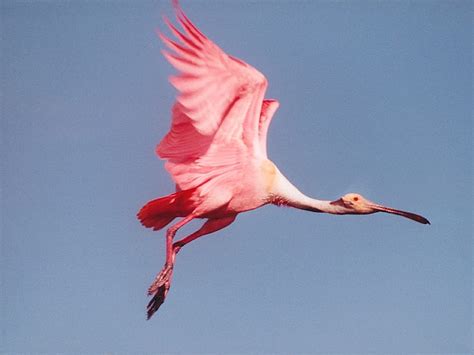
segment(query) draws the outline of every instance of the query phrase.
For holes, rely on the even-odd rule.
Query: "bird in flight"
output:
[[[340,215],[349,214],[368,214],[384,212],[402,216],[423,224],[429,224],[428,220],[420,215],[384,206],[373,202],[356,193],[350,193],[333,201],[310,198],[301,192],[287,179],[267,156],[266,140],[270,122],[279,105],[277,100],[264,98],[268,83],[264,75],[244,61],[227,54],[203,34],[187,17],[176,0],[173,0],[177,20],[182,28],[181,32],[165,17],[165,22],[178,41],[171,39],[159,32],[160,37],[169,50],[163,50],[163,54],[179,73],[169,79],[178,92],[172,111],[171,129],[158,145],[156,151],[159,157],[166,160],[165,166],[176,184],[176,192],[149,202],[138,212],[138,218],[145,227],[160,230],[172,222],[166,233],[166,260],[163,268],[148,289],[148,295],[153,297],[147,307],[148,320],[164,302],[170,287],[176,256],[183,246],[200,237],[217,231],[230,225],[239,213],[252,210],[268,204],[282,205],[314,212]],[[196,231],[178,241],[173,240],[179,229],[194,219],[206,219],[203,225]]]

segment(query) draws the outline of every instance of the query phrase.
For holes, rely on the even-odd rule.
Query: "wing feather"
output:
[[[267,99],[263,101],[261,112],[259,127],[259,135],[260,147],[265,156],[267,155],[267,135],[269,126],[272,118],[279,106],[279,102],[274,99]]]
[[[157,147],[157,154],[162,158],[167,159],[166,167],[180,189],[187,189],[211,183],[213,179],[230,174],[237,174],[242,163],[251,156],[259,156],[266,157],[266,149],[262,144],[262,131],[266,135],[268,116],[264,98],[267,85],[267,80],[260,72],[241,60],[228,55],[202,33],[186,16],[176,1],[175,5],[177,21],[184,31],[178,30],[168,19],[164,18],[166,24],[179,43],[159,33],[160,38],[169,49],[161,51],[166,58],[178,71],[178,75],[170,77],[170,82],[178,91],[177,100],[173,108],[171,129]],[[209,190],[208,186],[202,190]]]

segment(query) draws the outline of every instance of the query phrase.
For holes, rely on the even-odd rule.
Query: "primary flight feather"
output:
[[[160,32],[160,37],[168,49],[163,51],[164,56],[178,70],[178,75],[171,77],[170,82],[178,91],[177,99],[172,109],[172,120],[170,130],[156,148],[157,155],[166,160],[165,166],[176,184],[176,193],[150,201],[138,212],[138,217],[143,226],[159,230],[177,218],[181,218],[166,231],[166,260],[163,268],[149,288],[148,293],[152,298],[147,307],[148,319],[155,313],[164,301],[170,287],[176,255],[184,245],[204,235],[217,231],[231,224],[239,213],[251,210],[267,204],[285,205],[305,210],[335,214],[369,214],[377,212],[385,212],[400,215],[424,224],[430,224],[427,219],[419,215],[376,204],[355,193],[350,193],[335,201],[318,200],[306,196],[290,183],[267,156],[266,141],[269,124],[279,105],[277,100],[264,98],[268,83],[263,74],[243,61],[227,54],[203,34],[186,16],[177,1],[173,1],[178,23],[183,27],[181,31],[165,18],[165,22],[176,39],[172,40]],[[207,219],[199,230],[174,243],[174,236],[181,227],[197,217]]]

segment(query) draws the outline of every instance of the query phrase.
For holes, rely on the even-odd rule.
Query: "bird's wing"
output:
[[[269,126],[272,118],[279,106],[279,102],[274,99],[265,99],[263,102],[260,116],[259,127],[259,138],[260,148],[264,155],[267,156],[267,135]]]
[[[165,57],[179,71],[179,75],[170,78],[171,83],[175,86],[179,93],[173,109],[171,130],[157,147],[157,152],[160,157],[168,160],[166,166],[180,189],[191,188],[203,182],[232,170],[242,161],[251,156],[263,155],[265,151],[261,149],[262,138],[259,131],[263,126],[266,133],[267,122],[260,123],[262,104],[268,81],[259,71],[242,61],[227,54],[205,36],[193,25],[180,8],[176,5],[177,18],[183,29],[183,33],[165,19],[171,31],[181,43],[176,42],[160,34],[161,39],[174,53],[163,51]]]

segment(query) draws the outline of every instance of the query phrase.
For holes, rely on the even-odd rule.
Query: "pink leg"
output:
[[[188,216],[168,229],[167,234],[167,243],[166,262],[164,267],[150,287],[147,294],[154,296],[147,307],[148,320],[155,313],[164,301],[170,287],[173,269],[176,255],[183,246],[196,239],[204,235],[212,233],[225,227],[232,223],[235,220],[236,216],[217,219],[208,219],[199,230],[173,244],[172,243],[173,238],[177,230],[194,218]]]
[[[224,228],[232,223],[235,220],[236,216],[235,214],[234,216],[216,219],[208,219],[199,230],[186,237],[179,241],[173,244],[173,251],[175,256],[183,246],[200,237],[214,232]]]
[[[156,295],[152,298],[158,303],[155,312],[163,302],[169,290],[171,282],[173,270],[175,254],[173,251],[173,239],[179,228],[180,228],[192,220],[196,216],[192,215],[187,216],[169,228],[166,233],[166,260],[163,268],[148,289],[148,295]],[[148,320],[154,312],[154,311],[150,313],[150,308],[148,311]],[[150,307],[149,303],[148,307]]]

